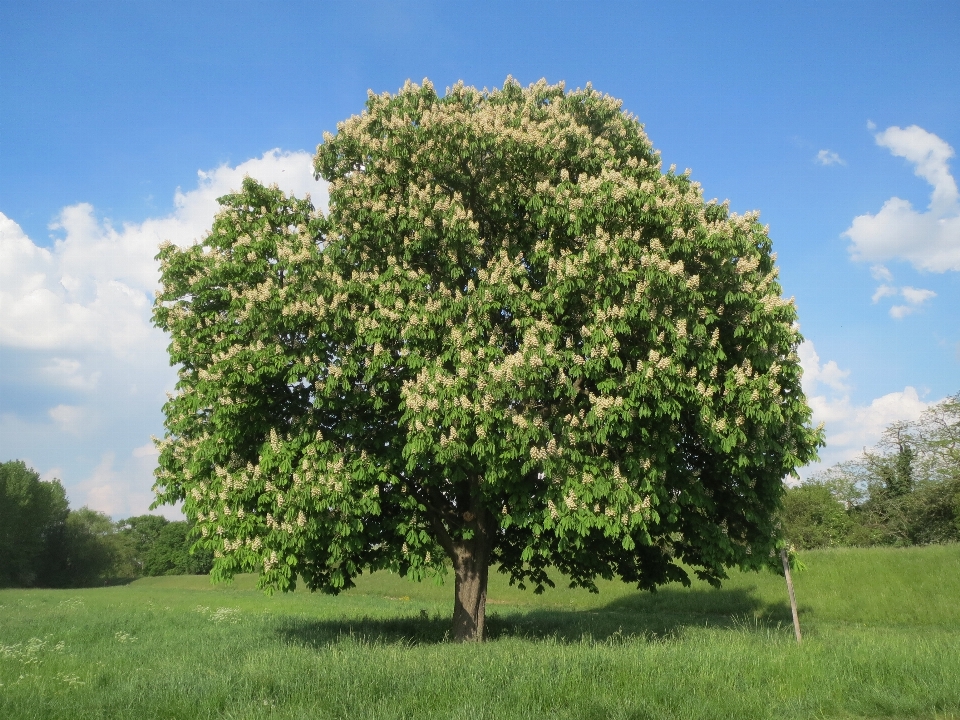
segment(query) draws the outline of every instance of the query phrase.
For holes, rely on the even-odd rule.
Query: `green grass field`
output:
[[[205,577],[152,578],[98,590],[0,590],[0,718],[179,718],[960,718],[960,545],[906,549],[840,550],[804,553],[807,570],[795,576],[804,640],[799,648],[794,641],[783,579],[772,574],[734,575],[720,591],[704,585],[642,593],[620,583],[604,583],[599,596],[562,587],[539,596],[509,588],[502,575],[492,577],[488,610],[491,641],[480,645],[455,645],[445,640],[452,600],[452,585],[414,584],[386,573],[364,578],[356,589],[337,598],[304,592],[267,597],[255,589],[253,577],[239,577],[232,585],[211,586]]]

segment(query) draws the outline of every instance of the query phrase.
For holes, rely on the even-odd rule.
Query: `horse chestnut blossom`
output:
[[[256,570],[263,588],[289,590],[299,583],[333,594],[350,587],[359,573],[387,568],[414,579],[454,573],[453,638],[482,640],[489,567],[541,592],[560,572],[574,585],[595,589],[595,578],[619,577],[644,589],[688,579],[687,568],[716,585],[729,567],[759,568],[780,542],[775,520],[786,476],[814,458],[822,438],[801,390],[796,309],[782,297],[768,233],[754,212],[736,216],[725,204],[704,201],[699,183],[662,165],[642,126],[617,100],[588,87],[572,91],[542,81],[525,88],[509,78],[502,88],[482,92],[459,83],[440,96],[428,81],[368,98],[365,110],[324,135],[315,158],[315,173],[329,182],[329,212],[247,178],[240,191],[224,197],[210,233],[193,248],[161,247],[162,287],[155,306],[155,323],[170,334],[170,358],[179,368],[178,392],[165,404],[166,436],[159,441],[158,502],[180,502],[198,524],[198,543],[216,552],[215,577]]]

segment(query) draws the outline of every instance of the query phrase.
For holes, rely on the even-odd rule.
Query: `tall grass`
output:
[[[149,578],[125,586],[77,591],[0,591],[0,718],[604,718],[661,718],[960,717],[960,545],[903,549],[839,550],[805,553],[808,570],[795,578],[805,638],[802,647],[794,643],[783,580],[773,574],[734,574],[721,591],[700,584],[645,594],[619,583],[603,583],[599,596],[562,587],[538,596],[509,587],[501,576],[493,575],[488,608],[491,642],[468,646],[446,642],[453,588],[411,583],[386,573],[364,578],[356,589],[336,598],[301,592],[267,598],[255,589],[253,577],[239,577],[232,585],[213,587],[202,577]]]

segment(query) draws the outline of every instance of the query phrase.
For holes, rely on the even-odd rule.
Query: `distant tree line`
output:
[[[170,521],[160,516],[142,515],[115,522],[105,514],[85,507],[72,511],[60,480],[42,481],[38,473],[21,461],[10,461],[0,464],[0,587],[74,587],[96,585],[115,580],[147,576],[209,573],[213,557],[205,550],[192,551],[191,524],[185,521]]]
[[[960,541],[960,397],[959,393],[927,409],[916,422],[896,422],[886,429],[879,444],[852,460],[835,465],[803,484],[787,491],[782,512],[785,534],[798,548],[887,545],[894,546],[919,545]]]

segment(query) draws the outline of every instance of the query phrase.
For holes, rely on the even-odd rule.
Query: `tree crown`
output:
[[[808,427],[810,412],[801,390],[795,307],[782,298],[770,240],[755,214],[735,215],[723,204],[704,201],[699,184],[662,166],[641,125],[610,96],[541,82],[526,88],[510,80],[489,93],[458,84],[441,97],[428,82],[368,99],[366,111],[340,124],[318,148],[314,167],[329,183],[329,213],[249,180],[223,203],[210,235],[193,248],[164,247],[160,254],[164,286],[154,311],[157,324],[171,334],[171,360],[181,366],[178,392],[165,406],[168,434],[160,444],[159,499],[184,501],[223,574],[257,567],[267,587],[291,588],[299,575],[310,587],[334,591],[349,587],[358,571],[388,567],[416,577],[443,571],[443,557],[481,536],[489,539],[489,559],[519,582],[549,583],[545,569],[553,564],[582,586],[615,574],[646,587],[686,578],[681,561],[716,582],[729,564],[757,568],[773,550],[783,477],[813,457],[822,434]]]

